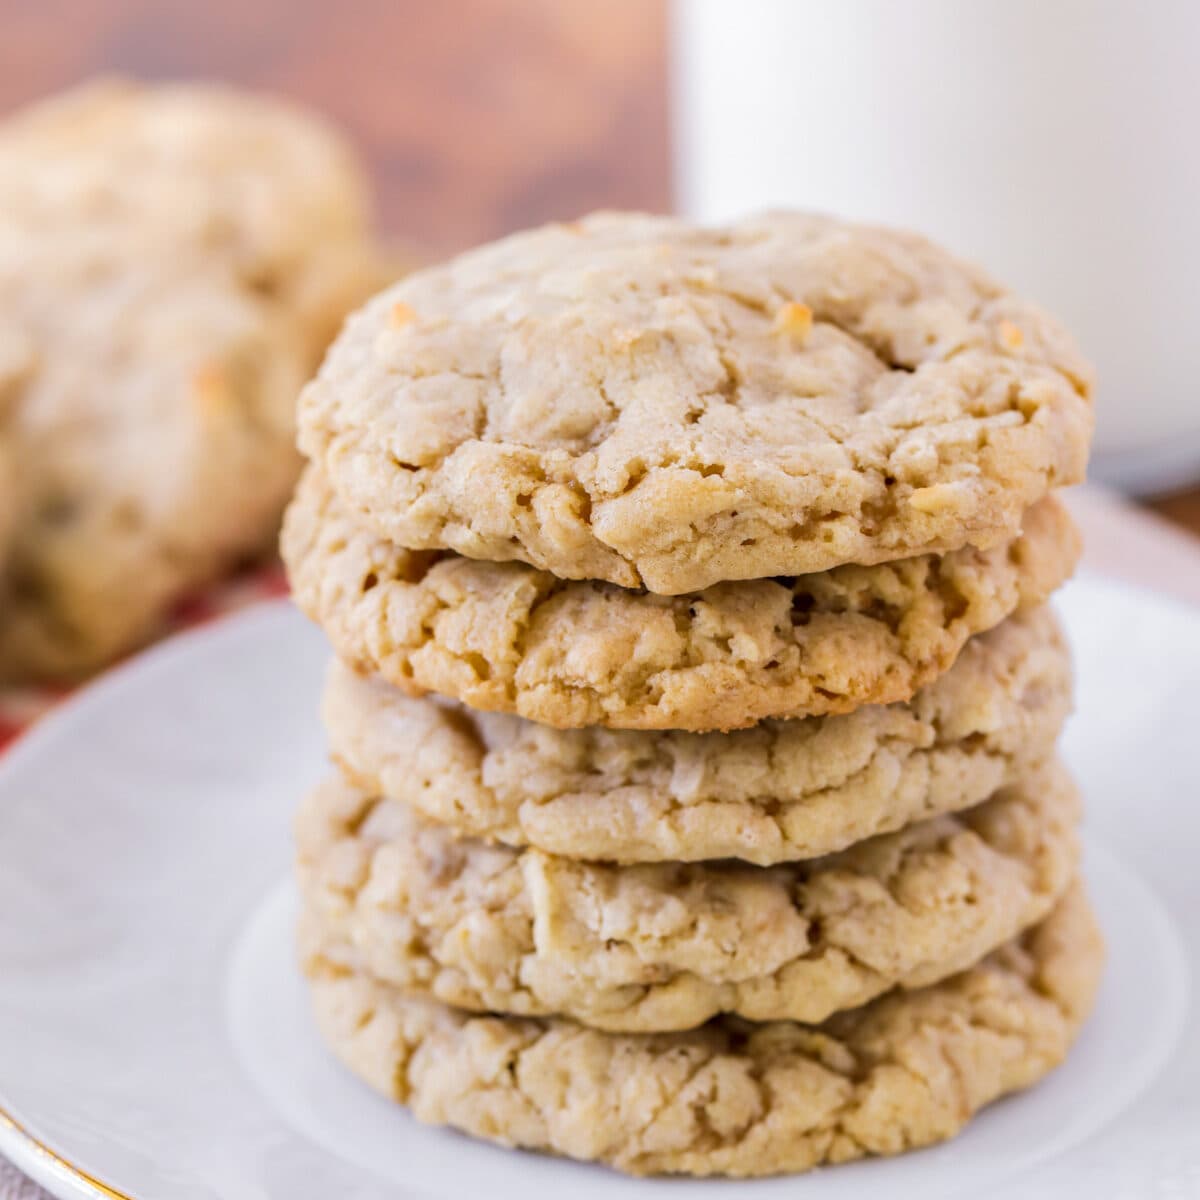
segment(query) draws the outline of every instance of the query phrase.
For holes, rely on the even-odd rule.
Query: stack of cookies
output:
[[[1073,570],[1079,541],[1053,490],[1083,477],[1091,423],[1089,370],[1059,326],[979,273],[918,237],[799,214],[775,214],[717,230],[646,216],[602,215],[517,236],[410,277],[353,316],[301,403],[301,443],[311,462],[285,523],[284,547],[297,603],[323,627],[337,652],[323,707],[338,773],[305,802],[298,821],[303,956],[323,1036],[352,1070],[418,1115],[495,1141],[609,1163],[632,1173],[763,1175],[905,1150],[951,1136],[985,1103],[1035,1082],[1062,1061],[1089,1008],[1101,972],[1101,941],[1077,878],[1079,800],[1054,751],[1071,700],[1068,654],[1046,600]]]

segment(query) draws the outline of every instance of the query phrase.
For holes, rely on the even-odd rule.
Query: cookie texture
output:
[[[684,1034],[612,1035],[566,1021],[471,1015],[409,995],[328,960],[308,962],[317,1021],[328,1044],[348,1067],[382,1094],[407,1105],[421,1122],[448,1125],[495,1142],[611,1164],[627,1173],[750,1176],[796,1172],[868,1156],[895,1154],[950,1138],[990,1101],[1035,1083],[1062,1061],[1092,1005],[1104,964],[1101,938],[1081,889],[1076,886],[1045,922],[957,977],[915,992],[897,992],[817,1026],[783,1022],[756,1026],[725,1018]]]
[[[1070,658],[1062,633],[1049,607],[1017,614],[967,643],[954,666],[904,704],[862,707],[849,715],[769,722],[726,734],[586,729],[555,730],[512,715],[484,713],[430,697],[415,698],[375,678],[360,676],[335,659],[328,673],[322,719],[333,754],[344,773],[365,790],[394,798],[464,836],[534,847],[562,857],[623,862],[687,861],[733,857],[764,865],[822,855],[937,814],[969,808],[1048,761],[1071,704]]]
[[[1049,497],[1030,510],[1016,540],[987,551],[970,548],[869,567],[848,566],[794,579],[729,582],[689,596],[664,597],[596,582],[565,581],[520,563],[484,563],[454,555],[407,550],[379,538],[353,519],[318,471],[307,471],[285,521],[282,548],[296,602],[325,632],[346,662],[417,694],[430,689],[482,710],[510,712],[560,729],[600,724],[612,728],[705,730],[741,728],[765,719],[845,712],[866,704],[904,701],[950,666],[969,636],[993,627],[1016,610],[1039,605],[1069,576],[1079,551],[1078,535],[1058,500]]]
[[[1092,422],[1090,369],[1059,325],[976,270],[915,235],[798,213],[773,213],[719,229],[637,214],[606,214],[520,234],[415,275],[375,298],[349,324],[301,403],[301,443],[352,509],[389,541],[492,561],[519,559],[564,578],[594,578],[669,595],[699,590],[721,581],[813,573],[848,562],[871,563],[1010,540],[1027,508],[1053,488],[1082,480]]]
[[[359,167],[345,144],[318,119],[273,101],[208,86],[150,87],[116,82],[89,86],[21,113],[0,126],[0,394],[11,407],[13,433],[22,468],[0,626],[0,673],[10,678],[84,674],[150,637],[180,594],[270,547],[300,467],[294,445],[295,401],[346,311],[381,283]]]
[[[309,935],[327,956],[332,941],[380,980],[461,1008],[527,1015],[563,1014],[590,1026],[617,1031],[650,1032],[692,1028],[723,1012],[754,1020],[822,1021],[835,1012],[863,1004],[895,986],[916,989],[965,969],[1048,914],[1076,873],[1078,798],[1066,774],[1057,767],[963,813],[934,818],[823,858],[768,869],[735,862],[612,866],[461,840],[396,801],[372,797],[335,778],[312,794],[297,820],[299,878],[308,908]]]

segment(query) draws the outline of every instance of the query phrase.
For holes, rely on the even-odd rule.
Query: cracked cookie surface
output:
[[[853,714],[771,722],[725,734],[586,729],[556,730],[511,715],[485,713],[432,697],[412,697],[376,678],[360,676],[335,659],[327,677],[322,716],[332,753],[344,773],[365,790],[396,798],[460,834],[580,859],[643,862],[737,858],[763,865],[822,855],[928,817],[973,806],[1048,760],[1071,705],[1070,656],[1053,613],[1045,607],[1018,614],[968,642],[953,667],[906,703],[859,708]]]
[[[632,1174],[766,1176],[876,1155],[893,1155],[954,1136],[980,1108],[1003,1095],[1030,1086],[1061,1063],[1092,1006],[1103,966],[1103,943],[1081,888],[1075,885],[1047,920],[968,971],[916,992],[895,992],[816,1027],[787,1022],[756,1026],[725,1018],[684,1034],[612,1035],[566,1021],[473,1015],[415,997],[324,959],[307,962],[317,1019],[325,1040],[347,1067],[384,1095],[409,1106],[419,1121],[453,1127],[494,1142],[605,1163]]]
[[[860,1006],[894,987],[919,988],[963,970],[1047,915],[1065,892],[1077,867],[1078,794],[1057,765],[964,813],[940,816],[855,845],[837,855],[769,868],[731,862],[613,866],[461,840],[395,800],[382,800],[334,778],[312,793],[297,819],[298,873],[306,908],[305,940],[327,959],[339,956],[387,983],[461,1008],[525,1015],[564,1015],[594,1027],[631,1033],[689,1029],[725,1012],[751,1020],[823,1021],[835,1012]]]
[[[517,235],[419,273],[383,293],[353,317],[301,401],[301,443],[353,510],[385,538],[410,547],[451,550],[486,561],[522,560],[564,578],[593,578],[670,595],[696,591],[721,581],[799,574],[1005,541],[1017,530],[1024,511],[1053,488],[1082,480],[1092,422],[1090,370],[1065,332],[1047,315],[918,236],[798,213],[775,213],[714,230],[638,214],[604,214]]]
[[[271,547],[301,464],[293,446],[295,399],[347,310],[382,281],[382,269],[369,234],[364,185],[350,149],[322,121],[278,102],[210,86],[147,86],[111,82],[87,86],[26,110],[0,124],[0,388],[21,462],[12,551],[0,624],[0,673],[9,678],[75,676],[93,670],[152,636],[181,595]]]
[[[986,551],[970,548],[868,567],[850,566],[788,580],[754,580],[720,584],[690,596],[664,597],[597,582],[565,581],[522,563],[487,563],[443,553],[406,550],[376,536],[354,519],[315,469],[307,470],[285,520],[282,547],[297,604],[325,630],[341,658],[414,694],[432,690],[483,710],[510,712],[560,729],[596,725],[613,728],[707,730],[741,728],[768,718],[820,715],[906,699],[951,666],[968,637],[996,626],[1014,611],[1039,605],[1070,575],[1079,551],[1078,534],[1058,500],[1050,496],[1029,511],[1017,539]]]

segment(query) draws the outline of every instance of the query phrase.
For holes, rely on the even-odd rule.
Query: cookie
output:
[[[593,1027],[629,1033],[690,1029],[723,1012],[754,1020],[822,1021],[837,1011],[860,1006],[893,987],[919,988],[959,972],[1045,917],[1065,892],[1077,867],[1078,796],[1062,768],[1054,768],[957,815],[944,815],[856,845],[833,856],[768,869],[735,862],[608,866],[462,840],[395,800],[382,800],[334,778],[312,794],[297,819],[298,871],[308,910],[309,939],[328,954],[331,942],[345,947],[348,961],[390,984],[461,1008],[526,1015],[564,1015]]]
[[[896,992],[816,1027],[785,1022],[756,1026],[725,1018],[688,1033],[613,1036],[571,1022],[469,1014],[414,997],[330,961],[309,961],[316,1018],[324,1039],[346,1066],[383,1095],[407,1105],[421,1122],[450,1126],[495,1142],[606,1163],[633,1174],[767,1176],[875,1155],[896,1154],[952,1137],[982,1108],[1001,1096],[1030,1086],[1061,1063],[1091,1008],[1103,967],[1103,944],[1081,888],[1075,887],[1045,922],[959,976],[916,992]]]
[[[591,578],[674,596],[725,581],[814,573],[846,563],[873,563],[1011,540],[1026,510],[1052,488],[1082,481],[1092,425],[1091,370],[1058,324],[971,267],[915,235],[796,213],[774,213],[718,229],[636,214],[606,214],[517,235],[416,275],[381,294],[352,319],[301,402],[301,443],[345,500],[381,537],[411,548],[446,549],[489,561],[522,560],[564,578]]]
[[[357,164],[339,138],[314,118],[273,102],[208,87],[105,85],[81,90],[21,114],[0,127],[0,305],[6,329],[0,357],[0,393],[11,400],[15,441],[23,466],[0,624],[0,673],[9,678],[83,675],[151,637],[181,595],[272,546],[300,465],[294,448],[295,400],[346,310],[380,282]]]
[[[488,714],[430,697],[415,698],[384,682],[357,674],[335,659],[324,690],[323,719],[333,755],[344,772],[365,790],[398,799],[463,836],[533,847],[568,858],[631,862],[686,861],[731,857],[764,865],[822,855],[937,814],[970,808],[1048,760],[1072,702],[1068,648],[1050,608],[1017,614],[967,643],[953,667],[906,703],[867,707],[839,716],[768,722],[725,735],[586,729],[556,730],[505,714]]]
[[[684,597],[664,597],[596,582],[565,581],[521,563],[487,563],[438,552],[409,551],[380,539],[353,518],[318,472],[307,471],[285,521],[282,547],[297,604],[326,631],[338,653],[359,671],[375,673],[413,694],[430,689],[483,710],[510,712],[560,729],[598,724],[612,728],[705,730],[742,728],[771,717],[807,717],[907,699],[950,666],[969,636],[993,627],[1017,609],[1037,606],[1070,575],[1079,550],[1078,535],[1058,500],[1049,497],[1030,510],[1016,540],[987,551],[971,548],[869,567],[847,566],[794,579],[730,582]]]
[[[340,133],[317,114],[276,98],[213,84],[147,84],[111,77],[84,85],[19,111],[0,126],[0,226],[31,238],[29,266],[59,267],[54,244],[63,236],[79,237],[85,246],[109,236],[143,243],[142,256],[198,254],[205,262],[226,267],[246,289],[275,298],[304,329],[313,370],[348,310],[391,279],[380,273],[378,248],[367,238],[370,202],[364,166]],[[91,261],[91,272],[119,271],[121,264]],[[61,247],[65,259],[77,246]]]

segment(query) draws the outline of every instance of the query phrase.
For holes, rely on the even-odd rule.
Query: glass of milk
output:
[[[675,0],[673,8],[673,104],[677,196],[682,212],[713,221],[766,207],[792,205],[915,228],[983,265],[1005,283],[1045,305],[1070,327],[1100,371],[1094,476],[1147,492],[1200,480],[1200,3],[1195,0],[908,0]]]

